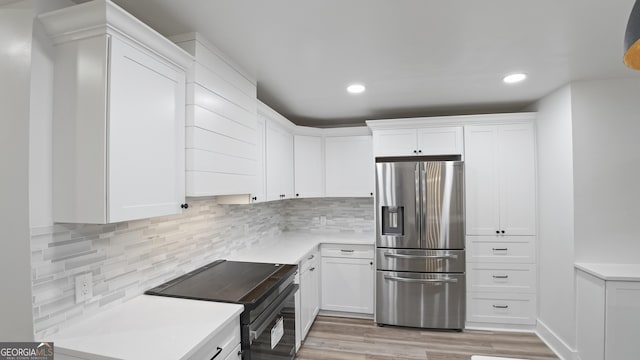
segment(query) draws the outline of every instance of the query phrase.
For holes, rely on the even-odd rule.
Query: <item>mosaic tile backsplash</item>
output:
[[[296,199],[249,205],[220,205],[212,198],[193,198],[189,200],[190,209],[179,215],[102,225],[57,224],[49,227],[31,228],[31,236],[34,328],[36,340],[43,340],[68,324],[139,295],[146,290],[217,259],[224,258],[231,254],[262,243],[285,231],[373,232],[373,200],[365,198],[307,199]],[[75,275],[91,272],[93,277],[93,297],[88,301],[75,304]],[[321,225],[320,216],[326,216],[326,225]]]

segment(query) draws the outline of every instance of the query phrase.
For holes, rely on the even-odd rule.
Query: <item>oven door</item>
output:
[[[249,341],[243,353],[243,359],[248,360],[274,360],[285,359],[290,360],[295,358],[295,300],[294,295],[298,288],[298,284],[291,284],[272,305],[267,308],[255,321],[250,324],[244,326],[248,327]]]

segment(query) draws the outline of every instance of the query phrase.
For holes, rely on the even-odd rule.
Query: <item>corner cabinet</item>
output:
[[[323,138],[319,136],[294,135],[294,166],[295,198],[311,198],[324,196],[324,169],[322,165],[323,161]]]
[[[265,148],[266,154],[266,201],[287,199],[293,197],[294,185],[294,177],[293,136],[287,129],[270,119],[266,119],[266,144]]]
[[[110,223],[180,213],[185,193],[184,168],[185,70],[193,61],[191,56],[110,1],[94,1],[43,14],[39,18],[55,44],[53,167],[54,221],[74,223]]]
[[[326,197],[369,197],[373,196],[374,188],[374,160],[372,152],[372,140],[371,136],[365,135],[359,136],[333,136],[325,138],[325,175]]]

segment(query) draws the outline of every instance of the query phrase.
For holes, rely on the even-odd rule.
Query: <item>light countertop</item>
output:
[[[575,263],[576,268],[606,281],[640,281],[640,264],[623,264],[601,263]]]
[[[113,359],[136,359],[172,360],[188,358],[195,351],[214,336],[217,329],[239,319],[237,318],[244,309],[242,305],[192,300],[146,295],[141,295],[129,301],[83,320],[64,329],[49,340],[54,342],[56,353],[96,360]]]
[[[296,264],[307,254],[320,244],[370,245],[375,244],[375,234],[371,233],[313,233],[291,232],[284,232],[284,233],[257,246],[248,249],[244,249],[227,257],[227,260],[261,262],[289,264]]]

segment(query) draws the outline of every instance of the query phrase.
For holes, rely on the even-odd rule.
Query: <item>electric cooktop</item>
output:
[[[294,275],[297,269],[296,265],[245,262],[218,260],[156,287],[145,292],[144,294],[210,301],[237,303],[244,304],[246,308],[252,308],[263,299],[269,296],[272,292],[277,291],[279,286]]]

